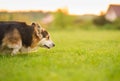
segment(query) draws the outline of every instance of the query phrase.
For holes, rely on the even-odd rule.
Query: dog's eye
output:
[[[51,37],[49,36],[46,38],[49,39]]]
[[[40,26],[37,27],[40,29]]]

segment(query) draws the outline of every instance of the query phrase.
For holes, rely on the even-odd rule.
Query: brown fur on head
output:
[[[39,43],[39,44],[41,47],[50,48],[55,46],[55,44],[51,41],[50,36],[50,34],[44,29],[37,24],[33,23],[32,22],[32,26],[34,27],[34,32],[35,36],[33,36],[34,40],[33,38],[33,42],[32,46],[35,47],[33,46],[37,45],[38,41]]]
[[[50,48],[55,46],[55,45],[50,38],[50,34],[44,29],[42,27],[41,32],[42,38],[40,42],[40,46],[43,47],[50,49]]]

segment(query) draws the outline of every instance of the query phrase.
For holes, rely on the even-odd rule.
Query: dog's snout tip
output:
[[[55,47],[55,44],[53,44],[53,47]]]

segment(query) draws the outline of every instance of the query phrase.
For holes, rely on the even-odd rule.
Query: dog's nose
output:
[[[53,47],[55,47],[55,44],[53,42]]]

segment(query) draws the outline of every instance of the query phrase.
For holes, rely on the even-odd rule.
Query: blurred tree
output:
[[[104,15],[100,15],[102,16],[99,16],[94,19],[93,18],[93,23],[96,25],[101,25],[101,26],[106,24],[109,23],[110,23],[110,22],[106,20]]]
[[[63,29],[68,27],[72,26],[74,19],[74,17],[68,14],[68,10],[65,6],[65,8],[59,9],[54,13],[54,17],[53,26],[56,26]]]
[[[112,24],[112,26],[115,28],[113,29],[117,29],[120,30],[120,18],[117,18]]]
[[[61,26],[59,27],[64,28],[66,24],[65,19],[65,15],[60,8],[59,10],[58,8],[56,15],[55,13],[55,17],[54,22],[55,26]]]

